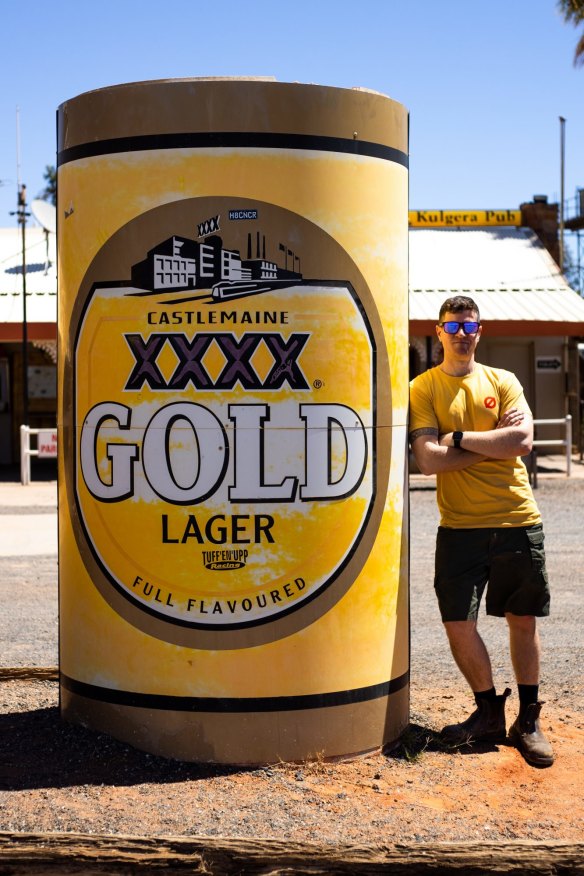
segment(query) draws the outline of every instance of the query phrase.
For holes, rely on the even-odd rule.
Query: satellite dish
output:
[[[48,202],[40,199],[34,199],[31,204],[31,210],[34,217],[46,232],[51,233],[56,233],[56,210],[55,206]]]
[[[34,217],[42,227],[44,232],[46,245],[45,275],[47,275],[51,264],[49,257],[49,234],[56,234],[56,210],[55,206],[48,202],[41,199],[34,199],[31,204],[31,210]]]

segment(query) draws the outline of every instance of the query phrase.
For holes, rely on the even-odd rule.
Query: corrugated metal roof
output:
[[[410,289],[415,290],[461,289],[476,290],[532,291],[568,288],[556,264],[531,229],[500,228],[485,229],[411,229],[409,234],[410,256]]]
[[[468,295],[475,300],[484,319],[493,321],[584,322],[584,300],[567,283],[553,259],[531,229],[497,228],[485,229],[411,229],[409,233],[410,257],[410,320],[435,320],[444,299],[457,294]]]
[[[26,227],[25,237],[26,251],[27,321],[47,323],[56,322],[57,314],[56,235],[48,234],[48,264],[47,260],[47,243],[45,233],[41,227]],[[0,228],[0,323],[22,323],[22,233],[20,228]]]

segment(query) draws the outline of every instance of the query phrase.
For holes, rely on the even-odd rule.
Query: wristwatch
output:
[[[461,443],[463,436],[463,432],[461,431],[454,431],[453,434],[453,446],[457,449],[461,449]]]

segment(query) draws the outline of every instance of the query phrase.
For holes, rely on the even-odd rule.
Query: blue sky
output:
[[[39,0],[0,0],[1,48],[0,226],[13,225],[17,181],[16,108],[20,107],[20,178],[27,186],[29,203],[42,190],[44,165],[55,163],[55,110],[61,102],[85,91],[128,81],[207,75],[273,75],[280,81],[296,81],[343,87],[361,86],[380,91],[404,103],[411,113],[410,208],[516,208],[537,193],[560,199],[560,114],[566,118],[566,197],[572,198],[577,187],[584,187],[584,68],[575,69],[572,62],[578,31],[562,19],[553,0],[331,0],[222,0],[216,3],[187,0],[99,0],[57,0],[49,5]]]

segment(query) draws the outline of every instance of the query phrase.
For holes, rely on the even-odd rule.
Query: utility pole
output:
[[[10,215],[16,215],[18,223],[21,227],[22,247],[22,277],[23,301],[22,348],[22,398],[23,408],[22,425],[29,426],[28,367],[28,334],[26,300],[26,218],[31,214],[26,211],[26,186],[20,182],[20,117],[19,110],[17,106],[16,111],[17,194],[17,210]]]
[[[23,387],[22,398],[23,408],[22,425],[29,425],[28,398],[28,338],[26,290],[26,218],[31,215],[26,210],[26,186],[23,184],[19,186],[17,197],[17,210],[11,213],[11,215],[16,215],[18,223],[21,227],[22,253],[22,279],[23,301],[22,346],[22,373]]]

